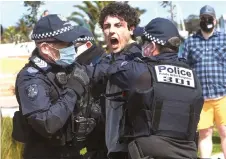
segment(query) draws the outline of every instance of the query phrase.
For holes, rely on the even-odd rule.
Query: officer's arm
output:
[[[38,79],[31,79],[28,81],[24,80],[19,84],[18,89],[19,97],[22,110],[22,114],[27,118],[28,122],[35,131],[39,133],[43,136],[47,137],[52,134],[53,134],[64,126],[69,116],[71,115],[76,103],[77,97],[75,92],[69,89],[66,89],[60,96],[60,97],[55,104],[51,104],[49,93],[50,93],[50,85],[41,79],[37,78]]]
[[[127,99],[126,109],[127,108],[128,109],[131,116],[135,116],[135,115],[141,108],[142,107],[147,107],[150,105],[151,99],[150,99],[152,91],[152,80],[150,72],[148,70],[146,65],[142,63],[138,63],[132,61],[127,64],[119,69],[116,69],[119,71],[114,75],[115,77],[115,83],[122,89],[127,91],[126,95]]]
[[[85,66],[86,68],[87,73],[90,78],[91,80],[92,78],[92,82],[97,83],[100,81],[104,80],[105,79],[106,79],[108,69],[110,65],[107,63],[98,63],[93,66],[88,66],[90,65]]]
[[[94,84],[99,82],[103,80],[105,80],[107,73],[108,67],[109,69],[111,59],[109,55],[107,55],[104,53],[99,59],[97,63],[93,66],[87,65],[84,66],[87,73],[91,80]]]

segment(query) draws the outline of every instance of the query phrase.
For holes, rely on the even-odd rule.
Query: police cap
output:
[[[170,39],[176,37],[180,38],[180,36],[177,28],[170,20],[163,18],[156,18],[152,20],[144,27],[139,27],[135,28],[134,33],[135,36],[141,36],[145,39],[149,41],[152,41],[159,44],[160,45],[165,45],[169,40]]]
[[[33,32],[31,36],[32,40],[39,41],[56,41],[69,42],[73,42],[77,37],[77,33],[74,29],[74,28],[68,20],[62,16],[57,14],[50,14],[46,16],[41,18],[36,24],[34,27]]]
[[[84,27],[80,26],[75,26],[75,28],[74,28],[77,33],[77,38],[75,39],[75,43],[78,42],[84,42],[91,41],[95,41],[95,39],[91,31]]]

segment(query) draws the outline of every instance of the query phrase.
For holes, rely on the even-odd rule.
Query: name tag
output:
[[[192,70],[185,68],[176,66],[168,65],[158,65],[154,67],[156,68],[155,69],[157,80],[157,82],[169,83],[172,84],[179,85],[187,87],[195,88],[195,84],[194,77]]]

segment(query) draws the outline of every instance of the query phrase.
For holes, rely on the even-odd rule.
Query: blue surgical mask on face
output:
[[[56,61],[57,64],[63,66],[71,65],[75,60],[76,56],[76,54],[75,50],[74,45],[70,46],[65,48],[59,49],[60,58],[57,60]]]

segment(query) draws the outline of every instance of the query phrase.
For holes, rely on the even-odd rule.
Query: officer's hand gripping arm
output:
[[[86,72],[84,70],[80,65],[76,65],[76,66],[71,75],[66,85],[66,87],[72,89],[74,91],[75,91],[79,98],[81,98],[82,94],[83,96],[84,94],[87,90],[86,90],[88,86],[89,82],[90,81],[88,76]]]

